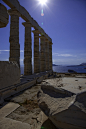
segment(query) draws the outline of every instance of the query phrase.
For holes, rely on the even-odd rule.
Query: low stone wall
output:
[[[17,64],[16,65],[16,61],[14,64],[14,62],[4,61],[0,61],[0,89],[6,88],[6,87],[17,84],[18,83],[20,83],[20,70]]]
[[[4,99],[5,99],[11,96],[12,95],[17,94],[17,93],[32,87],[33,86],[37,84],[42,82],[44,79],[49,78],[52,76],[53,78],[53,72],[51,71],[46,71],[48,72],[44,72],[40,73],[27,76],[20,76],[20,83],[8,86],[7,88],[4,83],[5,88],[4,86],[4,88],[0,88],[0,105],[2,105],[4,101]],[[7,82],[6,77],[7,73],[5,76],[5,79],[3,75],[3,80],[5,80],[5,84]],[[1,83],[0,81],[0,85],[1,87]],[[3,64],[1,61],[0,66],[1,64],[2,63]],[[5,70],[7,68],[6,66]],[[17,74],[16,76],[18,77]],[[5,71],[4,69],[3,71]],[[11,69],[12,71],[12,68]]]

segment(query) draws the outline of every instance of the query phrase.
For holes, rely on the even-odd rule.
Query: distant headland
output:
[[[80,66],[86,66],[86,63],[81,63]]]
[[[82,66],[86,66],[86,63],[82,63],[78,65],[70,65],[66,67],[71,67]]]
[[[51,65],[53,66],[57,66],[59,65],[53,64]]]

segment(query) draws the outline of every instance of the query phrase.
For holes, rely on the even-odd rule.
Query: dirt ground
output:
[[[21,106],[18,108],[9,115],[7,117],[12,119],[26,123],[28,123],[32,128],[33,129],[57,129],[54,125],[44,114],[41,110],[38,105],[37,98],[37,93],[40,89],[40,85],[41,84],[37,85],[20,93],[16,94],[18,95],[12,96],[10,97],[5,100],[6,101],[14,102],[19,104]]]

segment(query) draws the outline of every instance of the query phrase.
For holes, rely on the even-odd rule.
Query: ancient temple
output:
[[[19,34],[19,19],[20,17],[26,21],[21,24],[25,27],[25,33],[24,50],[24,75],[31,75],[32,73],[32,58],[34,59],[34,73],[38,73],[46,71],[52,70],[52,40],[44,31],[38,24],[30,15],[28,11],[22,6],[20,4],[18,1],[19,0],[2,0],[12,9],[7,10],[5,6],[1,4],[0,3],[0,8],[1,12],[5,12],[1,14],[0,15],[0,28],[5,27],[8,23],[8,19],[10,14],[10,34],[9,38],[10,46],[10,52],[9,61],[13,61],[17,62],[17,63],[20,68],[20,51]],[[34,34],[34,57],[32,57],[32,40],[31,33],[33,32]],[[34,27],[34,31],[32,31],[31,32],[31,27]],[[40,47],[39,45],[39,37],[40,39]],[[40,51],[39,49],[40,48]]]

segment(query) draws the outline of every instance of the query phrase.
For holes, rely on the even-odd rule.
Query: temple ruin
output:
[[[10,54],[9,61],[17,62],[17,63],[20,68],[20,51],[19,34],[19,17],[20,17],[26,21],[21,24],[25,27],[25,33],[24,50],[24,75],[31,75],[32,73],[32,50],[31,45],[32,47],[32,41],[31,32],[33,32],[34,34],[34,58],[33,56],[34,62],[34,73],[38,73],[47,71],[52,70],[52,40],[44,31],[38,24],[30,15],[24,7],[22,7],[18,1],[19,0],[2,0],[12,9],[7,10],[7,14],[4,16],[1,14],[0,13],[0,18],[1,16],[0,22],[3,18],[4,20],[1,25],[0,23],[0,28],[3,27],[5,27],[8,22],[8,14],[10,15],[10,35],[9,39],[10,45]],[[3,6],[1,3],[0,8],[2,9],[0,10],[4,12],[4,9],[1,8]],[[35,30],[31,31],[31,27],[34,27],[34,29]],[[39,45],[39,37],[40,39],[40,46]],[[39,46],[40,48],[40,52],[39,50]],[[2,18],[1,15],[3,16]],[[6,24],[4,23],[7,22]],[[4,26],[2,25],[5,24]],[[6,12],[6,9],[5,10]]]
[[[44,79],[48,78],[53,75],[52,66],[52,40],[44,31],[38,24],[30,15],[27,10],[23,7],[22,7],[18,1],[19,0],[2,0],[12,9],[7,10],[7,9],[4,5],[0,3],[0,28],[6,27],[9,21],[10,21],[10,36],[9,37],[10,48],[9,55],[10,53],[9,60],[10,61],[0,61],[0,104],[2,104],[5,98],[6,98],[21,91],[31,87],[32,86],[38,83],[41,83]],[[19,19],[20,17],[26,21],[21,24],[24,26],[24,36],[25,34],[24,41],[24,75],[20,75],[20,52],[19,33]],[[32,32],[34,35],[34,46],[33,44],[34,50],[33,49],[34,54],[34,57],[32,57],[32,38],[31,36]],[[33,62],[34,68],[34,73],[32,70],[32,58],[34,59],[34,64]],[[9,19],[9,14],[10,16],[10,20]],[[34,28],[32,31],[32,27]]]

